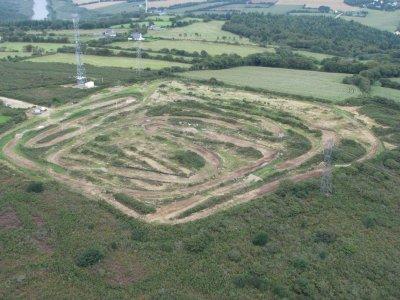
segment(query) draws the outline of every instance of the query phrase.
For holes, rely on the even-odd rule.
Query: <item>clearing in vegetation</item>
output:
[[[354,145],[366,151],[360,151],[345,162],[362,161],[375,155],[380,142],[365,125],[350,114],[337,107],[248,92],[239,89],[219,87],[174,81],[166,81],[144,84],[119,90],[117,94],[112,90],[86,99],[77,104],[61,107],[53,112],[48,119],[38,118],[3,138],[3,153],[10,162],[21,168],[27,168],[43,175],[47,175],[82,192],[89,197],[100,198],[126,214],[148,222],[169,223],[182,223],[205,217],[213,213],[257,198],[276,189],[282,180],[290,179],[296,182],[320,176],[323,170],[318,159],[311,160],[306,169],[302,165],[321,153],[327,140],[332,139],[339,144],[341,140],[354,140]]]
[[[140,62],[137,58],[119,57],[101,56],[89,55],[85,55],[83,58],[85,64],[102,67],[136,68],[141,67],[139,68],[161,69],[167,67],[177,66],[180,67],[189,67],[190,65],[182,63],[150,59],[140,59]],[[35,62],[58,63],[62,63],[75,64],[75,58],[74,54],[60,54],[43,56],[29,59],[29,61]]]

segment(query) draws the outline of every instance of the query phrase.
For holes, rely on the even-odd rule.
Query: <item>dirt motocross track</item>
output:
[[[325,169],[320,162],[306,166],[307,162],[321,153],[326,143],[331,140],[338,144],[343,139],[354,139],[366,149],[366,155],[353,159],[358,162],[373,157],[378,150],[379,141],[362,121],[355,118],[351,113],[342,111],[338,115],[338,107],[274,97],[232,89],[189,84],[176,81],[170,81],[159,84],[152,90],[146,85],[141,86],[143,97],[133,97],[127,88],[96,95],[80,103],[58,109],[47,119],[42,119],[33,129],[31,124],[13,134],[13,138],[4,146],[3,153],[9,161],[18,167],[32,170],[55,179],[83,193],[91,198],[103,200],[128,215],[149,222],[175,224],[196,220],[238,204],[253,200],[276,190],[282,180],[289,179],[296,182],[320,176]],[[114,196],[121,193],[134,200],[121,203]],[[138,203],[156,210],[149,213],[137,209]],[[40,153],[38,157],[24,155],[24,151]]]

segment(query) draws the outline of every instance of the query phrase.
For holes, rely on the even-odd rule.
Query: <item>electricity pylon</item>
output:
[[[73,14],[73,23],[75,34],[75,53],[77,69],[77,74],[76,78],[78,87],[79,86],[84,86],[86,82],[86,71],[84,66],[82,56],[83,56],[81,48],[80,38],[79,27],[79,18],[77,14]]]

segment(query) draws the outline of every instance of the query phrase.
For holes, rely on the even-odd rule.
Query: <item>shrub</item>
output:
[[[92,248],[85,251],[77,257],[76,262],[77,266],[82,267],[88,267],[93,265],[99,262],[104,256],[99,250],[95,249]]]
[[[197,170],[201,169],[205,165],[205,161],[203,157],[194,152],[189,150],[185,151],[184,150],[180,150],[175,153],[175,154],[173,158],[177,161],[182,165],[188,168],[193,168]]]
[[[237,250],[233,249],[229,251],[227,255],[228,259],[235,262],[239,262],[241,259],[241,253]]]
[[[268,236],[266,232],[260,232],[253,238],[252,243],[257,246],[264,246],[268,241]]]
[[[308,263],[305,259],[301,258],[297,258],[293,261],[293,265],[296,269],[303,270],[307,269],[308,265]]]
[[[365,227],[367,228],[371,228],[375,227],[376,224],[377,226],[377,218],[375,216],[371,215],[368,215],[364,217],[362,221]]]
[[[110,141],[110,137],[107,135],[100,135],[96,137],[95,136],[95,141],[102,142]]]
[[[185,246],[186,250],[190,252],[197,253],[204,251],[204,249],[208,246],[210,242],[210,238],[205,234],[197,234],[190,239],[186,241]]]
[[[329,232],[325,231],[319,231],[317,232],[316,233],[314,239],[315,242],[319,243],[323,243],[330,244],[336,241],[337,237],[338,236],[334,233]]]
[[[117,193],[113,195],[115,199],[125,205],[126,205],[134,210],[140,214],[148,214],[156,212],[156,208],[155,207],[135,199],[134,198],[122,193]]]
[[[44,191],[44,184],[41,182],[30,182],[26,190],[28,192],[40,193]]]

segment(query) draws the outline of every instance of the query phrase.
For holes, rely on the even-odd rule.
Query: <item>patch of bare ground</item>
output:
[[[99,266],[95,267],[95,272],[105,277],[109,284],[116,287],[121,286],[125,286],[131,284],[136,283],[140,281],[146,277],[148,273],[144,266],[141,262],[139,257],[134,253],[131,252],[129,253],[117,250],[113,255],[107,257]]]
[[[0,213],[0,228],[3,229],[14,229],[22,227],[22,224],[16,212],[12,207],[8,206],[4,208],[3,208],[1,212]]]
[[[45,221],[42,216],[38,215],[39,214],[34,214],[33,216],[32,214],[32,219],[37,229],[34,235],[31,239],[31,241],[36,247],[39,250],[43,253],[48,254],[52,254],[54,250],[54,248],[49,242],[49,233],[45,226]]]

